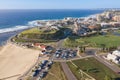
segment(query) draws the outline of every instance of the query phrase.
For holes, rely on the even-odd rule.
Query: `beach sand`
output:
[[[38,58],[39,52],[40,51],[34,50],[33,50],[25,48],[20,47],[10,43],[8,43],[8,44],[4,46],[2,50],[0,50],[0,79],[11,80],[15,80],[23,74],[30,68],[31,68],[32,65],[34,65]]]
[[[2,47],[0,47],[0,52],[2,49]]]

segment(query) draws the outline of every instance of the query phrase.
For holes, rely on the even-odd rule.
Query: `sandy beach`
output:
[[[20,47],[10,43],[9,43],[5,45],[1,51],[0,49],[0,80],[2,79],[9,80],[15,80],[23,74],[33,65],[34,65],[38,58],[39,52],[40,51],[34,50],[33,50],[25,48]]]
[[[2,49],[2,47],[0,47],[0,52]]]

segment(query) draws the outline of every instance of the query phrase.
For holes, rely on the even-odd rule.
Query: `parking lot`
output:
[[[31,76],[31,80],[40,80],[45,77],[48,73],[48,72],[51,67],[53,63],[52,61],[44,60],[39,64],[37,64],[39,65],[34,68],[36,69],[32,71]]]
[[[45,60],[41,61],[38,65],[37,64],[31,72],[30,79],[31,80],[41,80],[48,74],[49,70],[50,69],[52,65],[54,60],[67,60],[72,59],[77,57],[77,50],[73,49],[57,48],[59,49],[50,50],[52,51],[47,50],[42,52],[43,54],[42,55],[50,56],[49,60]]]
[[[70,49],[60,48],[58,50],[57,48],[54,54],[53,53],[53,58],[54,60],[58,59],[62,59],[66,60],[71,59],[77,57],[77,50]]]

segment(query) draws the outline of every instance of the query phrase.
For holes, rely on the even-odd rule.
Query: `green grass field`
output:
[[[33,29],[29,29],[24,31],[17,35],[19,36],[15,37],[14,36],[14,40],[17,42],[38,42],[43,43],[56,42],[56,36],[59,35],[57,31],[58,30],[51,30],[49,31],[41,30],[37,28],[31,28]]]
[[[82,38],[78,37],[67,38],[64,42],[64,44],[65,46],[74,47],[82,45],[89,45],[91,47],[103,47],[100,45],[105,44],[106,47],[113,47],[120,46],[120,37],[119,36],[111,35],[107,35],[101,36],[103,35],[99,35],[97,36],[86,37]]]
[[[45,78],[42,80],[67,80],[67,79],[64,73],[60,64],[61,63],[55,63],[51,66],[53,67],[49,70],[49,72]]]
[[[47,32],[45,32],[41,30],[40,30],[37,28],[31,28],[33,29],[26,30],[21,33],[21,34],[25,35],[23,34],[44,34],[42,33],[47,34],[52,34],[56,32],[55,30]]]
[[[119,75],[115,73],[104,65],[100,63],[100,62],[93,58],[88,58],[86,59],[76,60],[72,62],[74,63],[81,69],[88,74],[93,77],[97,80],[106,80],[104,79],[106,75],[107,76],[108,76],[112,78],[112,80],[120,80],[119,76],[120,78],[120,75]],[[78,79],[79,80],[80,80],[80,73],[78,73],[78,71],[71,63],[71,62],[66,63],[68,64],[71,70]]]

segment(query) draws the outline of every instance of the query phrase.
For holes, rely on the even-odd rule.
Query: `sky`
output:
[[[0,0],[0,9],[83,9],[98,8],[120,8],[120,0]]]

